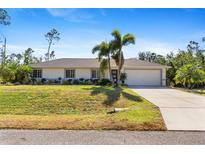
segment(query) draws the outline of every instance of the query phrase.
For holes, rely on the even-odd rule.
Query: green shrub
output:
[[[96,85],[97,84],[99,83],[99,79],[91,79],[90,82],[91,80],[92,84]]]
[[[0,84],[3,84],[3,81],[1,77],[0,80]]]
[[[53,83],[57,84],[61,84],[61,80],[58,79],[53,81],[55,82]]]
[[[36,84],[37,80],[34,78],[32,78],[31,81],[33,85]]]
[[[55,82],[55,80],[49,79],[48,82],[48,84],[54,84]]]
[[[10,82],[6,82],[6,84],[4,85],[8,86],[12,86],[15,85]]]
[[[122,84],[124,84],[126,79],[127,79],[127,74],[125,73],[121,73],[120,78],[120,82],[121,80]]]
[[[21,83],[19,82],[15,82],[14,85],[21,85]]]
[[[45,84],[47,80],[46,78],[42,78],[41,80],[42,84]]]
[[[108,79],[102,78],[104,79],[100,79],[97,83],[99,85],[105,86],[106,85],[111,85],[112,82]]]
[[[80,84],[84,85],[85,83],[85,79],[83,78],[79,78],[79,84]]]
[[[73,79],[68,79],[69,84],[73,84]]]
[[[23,84],[29,84],[31,82],[31,78],[32,68],[30,66],[26,65],[22,65],[18,66],[16,70],[16,73],[15,78],[16,76],[15,81],[18,82],[19,82]]]
[[[79,78],[79,81],[82,82],[86,79],[83,78]]]
[[[80,84],[79,80],[78,79],[74,79],[73,84],[76,85]]]
[[[70,85],[72,83],[68,81],[70,80],[63,80],[62,83],[64,85]]]
[[[42,81],[41,80],[37,80],[36,83],[38,85],[42,85]]]
[[[203,84],[205,81],[205,72],[202,67],[201,67],[196,64],[188,64],[184,65],[176,71],[176,75],[174,79],[176,84],[179,84],[184,86],[184,87],[192,89],[193,88],[198,84]]]
[[[93,84],[90,79],[85,79],[84,84],[87,85],[92,85]]]
[[[63,80],[62,83],[64,85],[69,85],[69,82],[67,80]]]
[[[9,65],[7,66],[2,68],[1,71],[1,76],[4,83],[8,82],[12,82],[15,81],[16,71],[16,67],[14,70],[12,66],[14,65]]]
[[[176,85],[175,82],[171,81],[169,85],[172,87],[174,87]]]

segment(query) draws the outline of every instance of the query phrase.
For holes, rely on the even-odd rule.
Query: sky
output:
[[[202,37],[205,36],[205,9],[105,9],[99,8],[101,9],[6,9],[11,17],[11,24],[8,26],[0,25],[0,34],[6,36],[7,40],[8,54],[13,53],[21,53],[29,47],[35,51],[35,56],[43,56],[47,51],[48,43],[44,36],[49,31],[53,28],[57,29],[60,33],[60,40],[53,45],[51,49],[55,51],[56,55],[56,58],[93,58],[98,55],[93,55],[91,51],[94,46],[102,41],[110,41],[112,38],[111,33],[114,29],[118,29],[123,36],[127,33],[132,33],[136,38],[136,43],[123,48],[124,54],[126,58],[130,58],[137,57],[138,53],[142,51],[150,51],[155,52],[158,54],[165,55],[171,51],[176,53],[178,49],[185,49],[189,41],[193,40],[200,43],[201,48],[205,47],[205,43],[201,41]]]

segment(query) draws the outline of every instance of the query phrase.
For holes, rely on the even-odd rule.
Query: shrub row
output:
[[[102,78],[104,79],[86,79],[82,78],[78,79],[64,79],[60,78],[56,79],[49,79],[44,78],[40,79],[32,79],[32,84],[37,85],[61,85],[59,84],[66,85],[104,85],[102,86],[110,85],[113,83],[108,79]]]

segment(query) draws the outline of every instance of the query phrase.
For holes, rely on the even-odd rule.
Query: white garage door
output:
[[[127,74],[127,79],[126,83],[129,85],[147,85],[160,86],[161,84],[161,71],[159,70],[125,70],[125,71]]]

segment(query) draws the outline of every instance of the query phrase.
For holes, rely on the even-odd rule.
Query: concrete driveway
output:
[[[154,104],[159,107],[163,117],[168,130],[194,130],[205,131],[205,96],[201,96],[196,94],[193,94],[174,89],[163,87],[141,87],[131,86],[130,88],[143,97]]]

